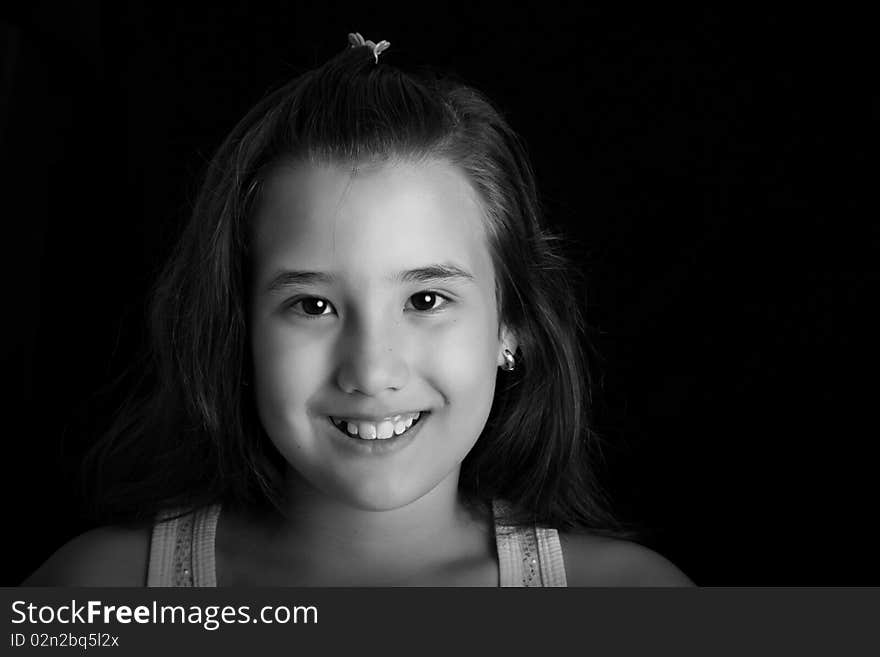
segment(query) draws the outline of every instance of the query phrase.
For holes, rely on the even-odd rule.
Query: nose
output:
[[[341,390],[349,394],[356,392],[369,396],[375,396],[389,390],[398,390],[406,386],[410,373],[409,367],[403,355],[404,344],[392,327],[374,326],[368,329],[353,331],[344,338],[340,353],[341,359],[337,374],[337,384]]]

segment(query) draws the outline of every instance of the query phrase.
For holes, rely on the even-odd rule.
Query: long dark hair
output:
[[[320,67],[299,76],[259,102],[231,132],[211,161],[191,216],[155,287],[150,310],[151,342],[144,390],[123,406],[110,430],[89,453],[85,470],[96,512],[104,519],[135,515],[145,519],[166,507],[194,507],[217,501],[278,504],[282,461],[260,425],[248,383],[252,366],[248,344],[249,219],[269,169],[287,159],[352,163],[399,158],[440,158],[461,169],[481,196],[484,205],[501,319],[519,338],[516,371],[501,374],[487,426],[462,465],[459,487],[465,499],[477,503],[499,498],[509,502],[509,523],[533,523],[565,529],[582,528],[621,535],[621,528],[608,511],[594,472],[599,440],[590,423],[590,379],[582,348],[585,341],[582,318],[571,277],[573,268],[542,219],[534,177],[523,145],[499,112],[481,93],[445,75],[404,73],[383,61],[377,65],[368,46],[347,49]]]

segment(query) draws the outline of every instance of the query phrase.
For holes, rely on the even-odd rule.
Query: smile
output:
[[[419,422],[420,417],[428,412],[416,412],[398,415],[375,422],[334,417],[329,418],[334,426],[340,431],[351,437],[366,440],[386,440],[396,436],[403,435]]]

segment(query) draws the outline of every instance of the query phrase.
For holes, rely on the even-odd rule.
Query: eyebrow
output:
[[[399,283],[474,282],[474,276],[459,266],[449,263],[430,265],[400,272],[391,276],[389,281]],[[291,270],[284,270],[275,275],[266,287],[266,291],[271,293],[280,291],[288,287],[327,284],[332,284],[339,279],[332,273]]]

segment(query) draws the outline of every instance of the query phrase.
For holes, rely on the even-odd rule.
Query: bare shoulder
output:
[[[559,532],[568,586],[626,586],[661,587],[694,586],[693,582],[677,567],[661,555],[637,543],[590,534]]]
[[[106,526],[89,531],[74,538],[60,548],[30,576],[23,582],[21,586],[82,586],[86,587],[105,586],[124,586],[141,587],[145,585],[149,554],[151,528],[146,526]]]

